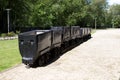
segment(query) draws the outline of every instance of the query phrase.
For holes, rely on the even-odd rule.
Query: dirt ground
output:
[[[63,55],[57,60],[49,65],[44,67],[31,68],[27,69],[24,64],[21,64],[21,65],[14,68],[1,73],[0,74],[0,80],[120,80],[120,29],[108,29],[106,30],[99,30],[95,33],[93,34],[91,39],[85,42],[73,49],[69,51]]]

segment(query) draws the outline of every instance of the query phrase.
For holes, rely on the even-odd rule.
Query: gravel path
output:
[[[25,68],[25,65],[21,64],[21,65],[15,68],[9,70],[2,73],[0,73],[0,80],[120,80],[120,29],[109,29],[107,30],[99,30],[95,33],[93,34],[91,39],[84,43],[61,56],[58,60],[49,65],[45,67],[29,68],[30,69]]]

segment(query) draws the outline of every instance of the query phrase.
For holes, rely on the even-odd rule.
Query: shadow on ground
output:
[[[50,60],[49,58],[49,61],[48,61],[41,66],[38,65],[38,61],[36,61],[34,65],[30,66],[27,65],[26,68],[32,68],[30,67],[34,68],[41,67],[45,67],[50,64],[56,61],[57,60],[63,55],[67,52],[71,50],[85,42],[92,38],[92,37],[89,38],[81,40],[78,42],[73,43],[65,48],[64,48],[61,50],[60,51],[58,55],[54,57],[53,56]],[[58,51],[57,50],[57,52],[58,52]]]

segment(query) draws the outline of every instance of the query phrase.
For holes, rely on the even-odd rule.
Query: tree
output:
[[[82,27],[94,27],[95,18],[97,21],[97,25],[101,26],[105,26],[109,22],[107,10],[107,0],[21,0],[0,0],[0,7],[1,11],[0,12],[0,16],[2,16],[2,12],[4,12],[4,9],[9,8],[11,8],[11,16],[12,22],[11,22],[13,26],[15,26],[19,28],[22,26],[22,27],[26,27],[30,26],[44,28],[44,29],[49,27],[52,26],[67,26],[78,25]],[[119,23],[114,23],[117,24]]]
[[[105,26],[106,22],[105,24],[105,15],[107,14],[105,14],[108,7],[108,5],[107,0],[91,0],[91,2],[88,9],[88,12],[92,18],[93,22],[96,17],[97,23],[97,25],[100,25],[97,27]]]
[[[110,24],[111,22],[113,26],[111,27],[120,27],[120,5],[116,4],[117,5],[112,5],[109,10],[109,15],[111,15],[111,18],[108,18],[111,20]]]
[[[6,14],[6,10],[4,10],[8,8],[11,9],[10,14],[10,19],[12,26],[10,27],[17,26],[24,26],[28,24],[28,21],[27,23],[28,20],[27,21],[30,12],[29,4],[29,0],[0,0],[0,20],[5,22],[7,20],[3,20],[6,19],[7,14],[6,16],[5,12]],[[5,24],[7,23],[1,23],[0,24],[3,24],[3,25],[0,26],[3,27],[5,27],[7,25],[4,26],[4,24]]]

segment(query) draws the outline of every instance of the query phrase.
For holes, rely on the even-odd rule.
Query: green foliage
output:
[[[16,31],[16,34],[19,34],[20,32],[21,31]]]
[[[102,26],[106,24],[105,21],[105,13],[107,9],[107,0],[92,0],[92,1],[89,8],[88,7],[89,11],[88,9],[90,16],[92,17],[93,23],[95,19],[95,17],[97,21],[97,25]]]
[[[51,14],[49,9],[46,8],[46,6],[48,6],[43,3],[38,3],[40,4],[36,4],[36,6],[34,6],[32,14],[34,15],[31,17],[32,21],[31,19],[32,25],[32,26],[36,26],[43,27],[51,26],[52,24],[51,19],[53,18],[52,14]]]
[[[27,0],[23,1],[17,0],[7,1],[9,0],[3,0],[2,2],[1,0],[0,6],[4,6],[1,8],[4,9],[8,7],[11,8],[12,22],[13,20],[12,24],[16,27],[18,27],[22,26],[22,27],[26,26],[30,26],[46,28],[46,27],[64,25],[62,26],[71,25],[75,25],[86,26],[90,27],[90,26],[94,27],[95,17],[97,21],[97,25],[101,26],[105,26],[106,24],[110,23],[111,20],[108,18],[107,14],[108,7],[107,0],[37,0],[31,1],[33,0]],[[118,24],[117,22],[116,24]]]
[[[10,32],[6,35],[9,37],[10,37],[17,35],[13,32]]]
[[[108,19],[111,19],[111,23],[113,26],[111,27],[120,27],[120,5],[113,5],[110,7],[109,14],[111,17]]]
[[[31,8],[30,10],[30,5],[29,0],[0,0],[0,14],[6,10],[4,9],[8,9],[7,8],[11,9],[10,13],[10,17],[11,21],[14,26],[24,26],[30,23],[28,23],[28,19],[30,15],[30,13],[29,15]],[[3,15],[0,15],[0,19],[2,16]]]
[[[6,37],[8,35],[6,33],[2,33],[1,36],[2,37]]]
[[[17,31],[16,34],[14,32],[4,33],[0,34],[0,37],[12,37],[19,33],[19,31]]]
[[[10,33],[4,33],[0,34],[1,37],[11,37],[17,35],[13,32],[8,32]]]

